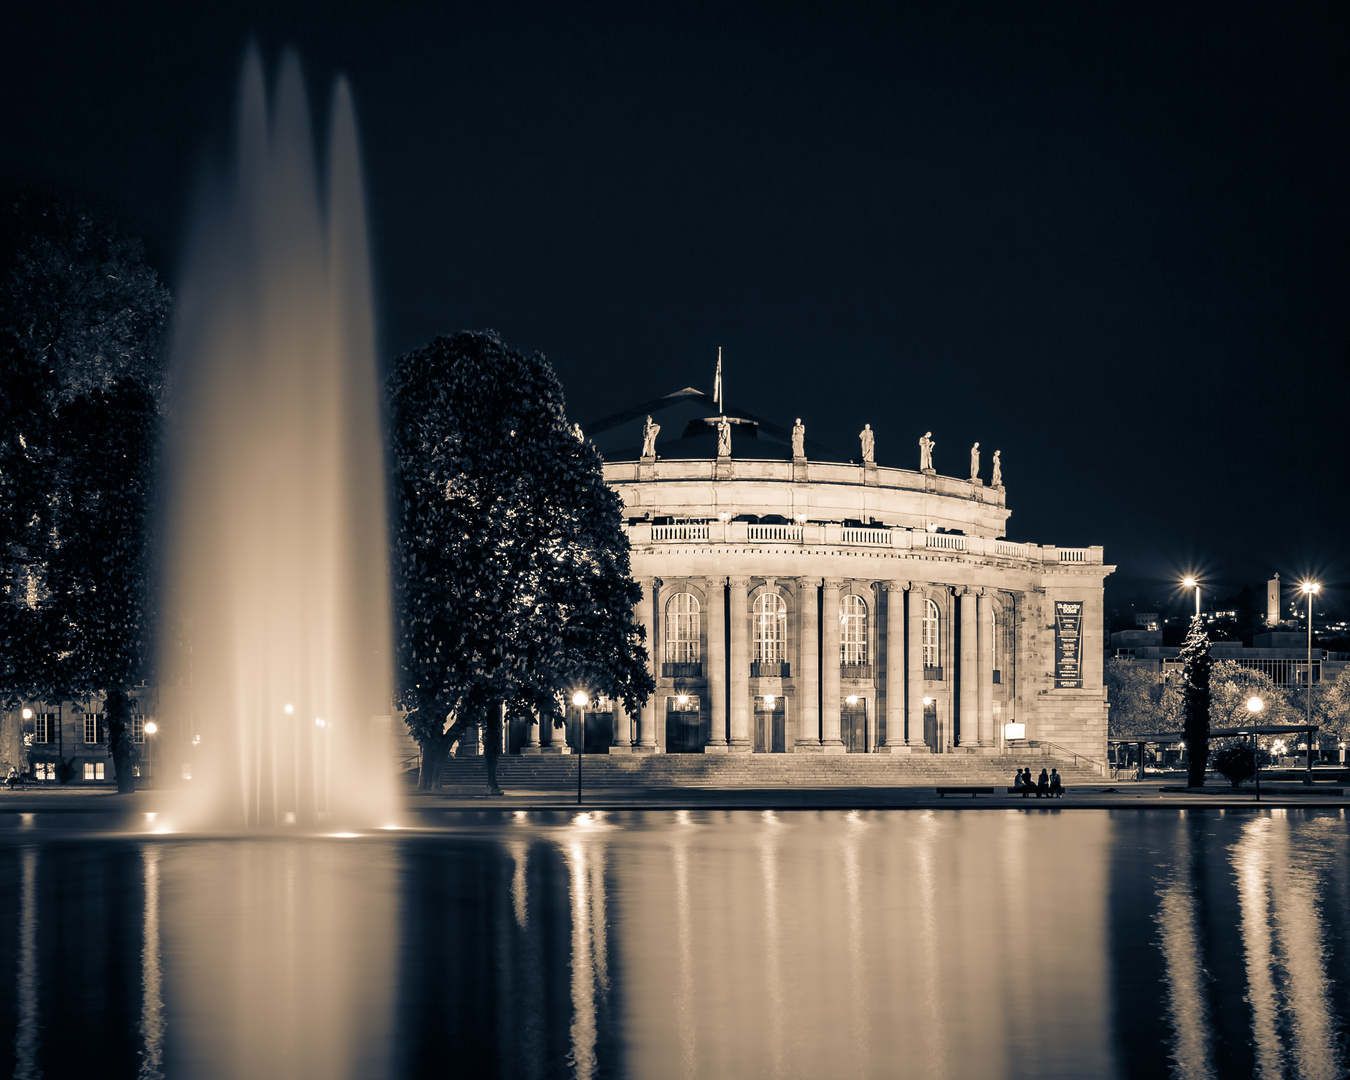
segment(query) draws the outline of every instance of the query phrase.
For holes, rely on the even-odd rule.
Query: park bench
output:
[[[991,786],[937,786],[936,791],[940,797],[944,797],[948,794],[968,794],[972,797],[981,794],[993,794],[995,789]]]
[[[1005,791],[1009,794],[1022,794],[1025,789],[1011,786],[1008,786]],[[1045,797],[1054,797],[1067,793],[1067,786],[1061,786],[1061,790],[1053,795],[1047,793]],[[1037,793],[1034,788],[1030,790],[1028,797],[1036,797]]]

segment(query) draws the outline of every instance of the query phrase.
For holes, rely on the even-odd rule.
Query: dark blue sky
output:
[[[689,384],[710,390],[717,345],[724,347],[728,399],[787,426],[800,414],[815,439],[846,448],[870,421],[880,463],[917,467],[917,437],[933,429],[939,471],[962,474],[971,441],[1002,451],[1013,538],[1069,545],[1104,543],[1121,576],[1165,591],[1184,568],[1238,584],[1314,572],[1345,602],[1350,231],[1347,220],[1350,8],[1340,5],[1160,4],[574,5],[498,1],[468,4],[9,4],[0,16],[0,161],[3,178],[51,182],[98,197],[146,240],[171,282],[196,175],[225,141],[238,63],[252,33],[272,66],[282,45],[300,49],[320,113],[334,72],[350,74],[364,133],[386,353],[398,352],[451,329],[494,327],[515,347],[544,350],[564,381],[572,415],[583,422]]]

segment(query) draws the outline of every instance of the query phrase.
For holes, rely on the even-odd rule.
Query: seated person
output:
[[[1036,786],[1037,794],[1038,798],[1050,794],[1050,784],[1047,770],[1043,768],[1040,773]]]
[[[1049,794],[1053,797],[1062,797],[1063,794],[1062,781],[1057,769],[1052,769],[1049,780]]]

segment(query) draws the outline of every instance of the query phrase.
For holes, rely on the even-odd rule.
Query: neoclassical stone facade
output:
[[[1012,738],[1103,759],[1107,712],[1102,682],[1104,561],[1101,547],[1063,548],[1002,540],[1008,513],[1002,486],[874,465],[720,458],[607,461],[604,475],[623,498],[634,575],[644,589],[638,615],[647,632],[657,690],[637,716],[615,708],[611,752],[843,754],[1002,753]]]

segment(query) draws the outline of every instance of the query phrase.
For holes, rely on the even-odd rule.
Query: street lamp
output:
[[[582,804],[582,766],[584,754],[585,722],[585,709],[589,703],[589,695],[583,690],[579,690],[573,695],[572,702],[579,710],[579,721],[577,730],[576,743],[578,758],[578,773],[577,804]]]
[[[143,730],[147,740],[147,783],[153,778],[153,760],[154,756],[153,749],[154,744],[153,738],[156,734],[158,729],[157,724],[154,720],[149,720],[145,722]]]
[[[1182,583],[1185,588],[1194,589],[1195,599],[1195,614],[1198,618],[1201,613],[1201,592],[1199,580],[1191,576],[1187,576]]]
[[[1312,663],[1312,632],[1313,596],[1320,592],[1320,583],[1305,579],[1300,585],[1300,590],[1307,596],[1307,689],[1306,715],[1308,728],[1307,733],[1307,750],[1305,784],[1311,785],[1313,781],[1312,772],[1312,684],[1313,680]]]
[[[1260,772],[1259,753],[1259,742],[1257,734],[1254,730],[1258,714],[1264,709],[1264,701],[1257,696],[1253,696],[1246,701],[1246,706],[1253,729],[1249,737],[1252,747],[1255,776],[1256,802],[1260,800],[1259,776]]]

